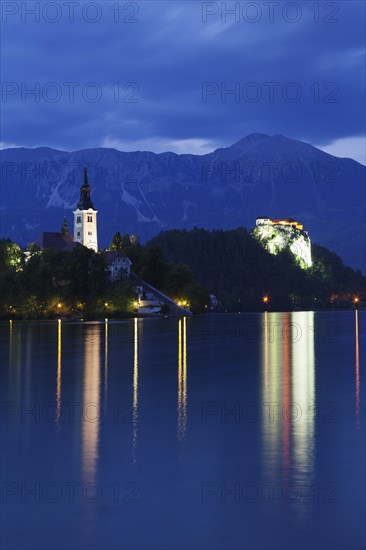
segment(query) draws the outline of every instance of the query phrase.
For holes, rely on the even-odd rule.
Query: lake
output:
[[[135,319],[99,322],[1,322],[1,381],[2,515],[1,544],[4,550],[122,549],[151,550],[336,549],[360,550],[365,547],[365,341],[366,311],[241,314],[217,314],[179,319]]]

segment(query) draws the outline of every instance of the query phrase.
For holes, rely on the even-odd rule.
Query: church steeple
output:
[[[90,188],[88,180],[87,170],[86,163],[84,166],[84,178],[83,183],[80,189],[80,199],[77,206],[78,209],[83,210],[94,209],[93,204],[90,197]]]
[[[80,189],[80,199],[74,212],[74,242],[77,242],[97,252],[98,252],[97,220],[97,212],[94,208],[90,195],[90,188],[88,180],[87,168],[84,164],[83,178],[83,182]]]

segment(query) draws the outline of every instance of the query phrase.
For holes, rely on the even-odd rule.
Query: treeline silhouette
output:
[[[219,310],[228,311],[255,311],[265,309],[285,310],[298,309],[326,309],[330,307],[353,308],[355,296],[359,306],[365,302],[366,280],[362,273],[345,266],[339,256],[324,247],[312,244],[313,267],[305,270],[299,267],[293,254],[287,248],[276,255],[269,253],[244,227],[231,230],[208,230],[195,228],[191,230],[171,230],[162,232],[147,243],[147,248],[160,247],[164,261],[183,262],[189,266],[197,280],[201,284],[219,299]],[[268,296],[268,304],[263,303],[263,296]]]

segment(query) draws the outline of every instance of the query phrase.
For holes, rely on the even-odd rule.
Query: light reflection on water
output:
[[[186,437],[187,421],[187,319],[185,316],[183,319],[179,319],[178,324],[178,387],[177,410],[178,419],[177,420],[177,439],[180,444],[184,443]]]
[[[82,472],[83,478],[86,483],[96,481],[96,476],[97,462],[99,454],[98,450],[100,417],[100,392],[101,372],[100,339],[101,325],[90,325],[87,329],[86,336],[84,340],[83,395],[83,411],[81,444],[82,448]]]
[[[300,420],[291,422],[293,429],[293,442],[292,447],[294,459],[293,466],[299,479],[305,484],[311,482],[314,474],[314,427],[316,398],[315,391],[315,368],[314,345],[314,312],[302,312],[300,313],[292,314],[301,328],[302,334],[292,345],[292,383],[291,385],[293,402],[296,404],[297,415],[301,415]]]
[[[59,428],[60,423],[61,411],[61,394],[62,372],[62,364],[61,360],[62,356],[62,326],[60,318],[58,321],[57,350],[57,372],[56,395],[56,422]]]
[[[106,404],[108,400],[108,342],[109,338],[108,331],[108,319],[105,319],[105,331],[104,338],[105,342],[104,347],[104,404]]]
[[[55,406],[55,424],[26,422],[12,434],[15,441],[25,439],[24,448],[28,449],[34,437],[38,437],[51,464],[56,458],[58,445],[69,446],[74,467],[83,483],[99,482],[108,475],[108,466],[112,467],[114,476],[103,489],[106,493],[114,479],[131,481],[142,472],[147,480],[154,476],[149,463],[161,464],[160,479],[178,484],[180,470],[200,484],[207,464],[211,463],[229,480],[231,464],[239,471],[236,457],[225,453],[226,445],[236,438],[234,447],[245,456],[263,489],[266,482],[275,483],[281,488],[289,488],[288,495],[290,500],[299,488],[302,492],[312,487],[321,474],[323,481],[335,481],[342,485],[341,473],[351,488],[349,466],[344,471],[333,465],[333,477],[327,479],[319,468],[319,456],[326,463],[328,450],[335,447],[335,454],[345,453],[344,463],[357,460],[348,454],[347,445],[357,444],[354,433],[361,434],[363,403],[362,399],[363,311],[345,313],[341,332],[341,343],[331,343],[314,329],[323,317],[312,312],[270,313],[244,318],[259,326],[259,340],[229,342],[212,339],[208,342],[201,339],[201,319],[157,320],[134,319],[123,324],[111,322],[85,324],[77,327],[75,342],[69,336],[70,326],[65,322],[49,323],[50,340],[36,337],[36,324],[14,322],[6,324],[8,349],[3,357],[8,361],[6,390],[11,399],[21,402],[36,399],[53,402]],[[201,398],[210,402],[218,396],[240,395],[241,388],[245,388],[245,402],[255,402],[257,394],[261,417],[250,435],[248,426],[220,423],[212,426],[212,433],[201,419]],[[291,503],[292,518],[283,516],[293,529],[302,532],[312,525],[316,511],[312,501],[300,499]],[[316,402],[342,401],[343,421],[329,427],[317,418]],[[86,524],[80,529],[91,546],[103,527],[96,507],[84,506],[82,515]],[[110,412],[116,399],[130,403],[130,423],[114,422]],[[81,400],[83,411],[72,425],[64,413],[65,402],[74,398]],[[196,518],[202,511],[192,495],[200,491],[195,486],[189,503]],[[218,527],[226,513],[222,507],[213,520]],[[168,515],[176,503],[168,499],[163,505]],[[324,381],[332,374],[340,378],[336,386]],[[329,509],[327,529],[331,528],[333,520]],[[45,425],[48,431],[45,440],[40,438]],[[176,462],[176,444],[182,453]],[[243,469],[241,474],[244,482],[249,474]],[[52,440],[52,428],[59,437]],[[190,518],[189,506],[184,513]],[[318,436],[325,433],[325,442]],[[154,487],[158,494],[161,486]]]
[[[360,373],[359,350],[359,332],[358,315],[358,311],[356,308],[355,313],[355,377],[356,397],[355,401],[356,403],[355,408],[356,406],[356,417],[357,427],[359,430],[360,424]]]
[[[133,431],[132,442],[132,456],[133,462],[135,465],[137,460],[136,455],[137,448],[138,428],[138,394],[139,372],[139,359],[138,355],[139,349],[139,327],[140,321],[137,317],[134,320],[134,345],[133,368],[133,391],[132,414]]]
[[[314,312],[276,313],[265,313],[261,317],[261,364],[262,380],[261,387],[263,419],[262,433],[263,437],[263,460],[268,473],[281,470],[285,480],[290,478],[290,463],[299,476],[308,477],[312,475],[314,463],[315,384],[315,361]],[[108,405],[108,372],[109,326],[107,318],[104,323],[104,334],[102,339],[102,324],[84,324],[83,379],[83,401],[88,417],[82,426],[83,471],[94,476],[97,460],[100,423],[101,379],[103,369],[104,407]],[[27,396],[31,390],[30,370],[32,359],[32,336],[31,325],[26,329],[26,379],[21,380],[22,356],[22,334],[18,325],[9,320],[8,331],[8,357],[10,374],[9,389],[19,396],[24,392]],[[189,403],[187,393],[187,317],[177,320],[178,347],[177,442],[184,442],[187,434],[187,420]],[[140,334],[144,320],[135,318],[133,322],[132,429],[132,456],[135,463],[138,432],[139,388],[139,356]],[[56,326],[57,338],[56,413],[56,422],[59,427],[62,422],[61,412],[62,404],[62,332],[64,324],[59,319]],[[358,311],[355,309],[355,416],[358,429],[360,425],[360,393],[361,389],[360,372],[359,327]],[[104,340],[104,359],[102,364],[101,340]],[[299,416],[299,421],[293,419],[291,415]]]
[[[262,460],[264,478],[270,483],[276,480],[281,490],[288,491],[288,499],[295,499],[307,488],[311,486],[314,480],[314,465],[315,443],[314,435],[315,405],[314,316],[314,312],[297,312],[295,313],[275,313],[265,314],[262,321]],[[301,506],[297,509],[302,512],[305,508]]]

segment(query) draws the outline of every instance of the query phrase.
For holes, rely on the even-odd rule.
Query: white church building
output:
[[[90,194],[91,192],[88,180],[87,167],[84,165],[83,182],[80,188],[80,198],[74,213],[74,235],[70,235],[66,217],[60,232],[43,232],[36,241],[37,245],[44,249],[51,248],[62,250],[72,250],[76,247],[81,245],[98,252],[97,210],[94,209]],[[130,277],[132,263],[122,250],[111,250],[103,253],[107,271],[109,278],[112,282]],[[138,237],[131,235],[131,242],[138,242]]]

